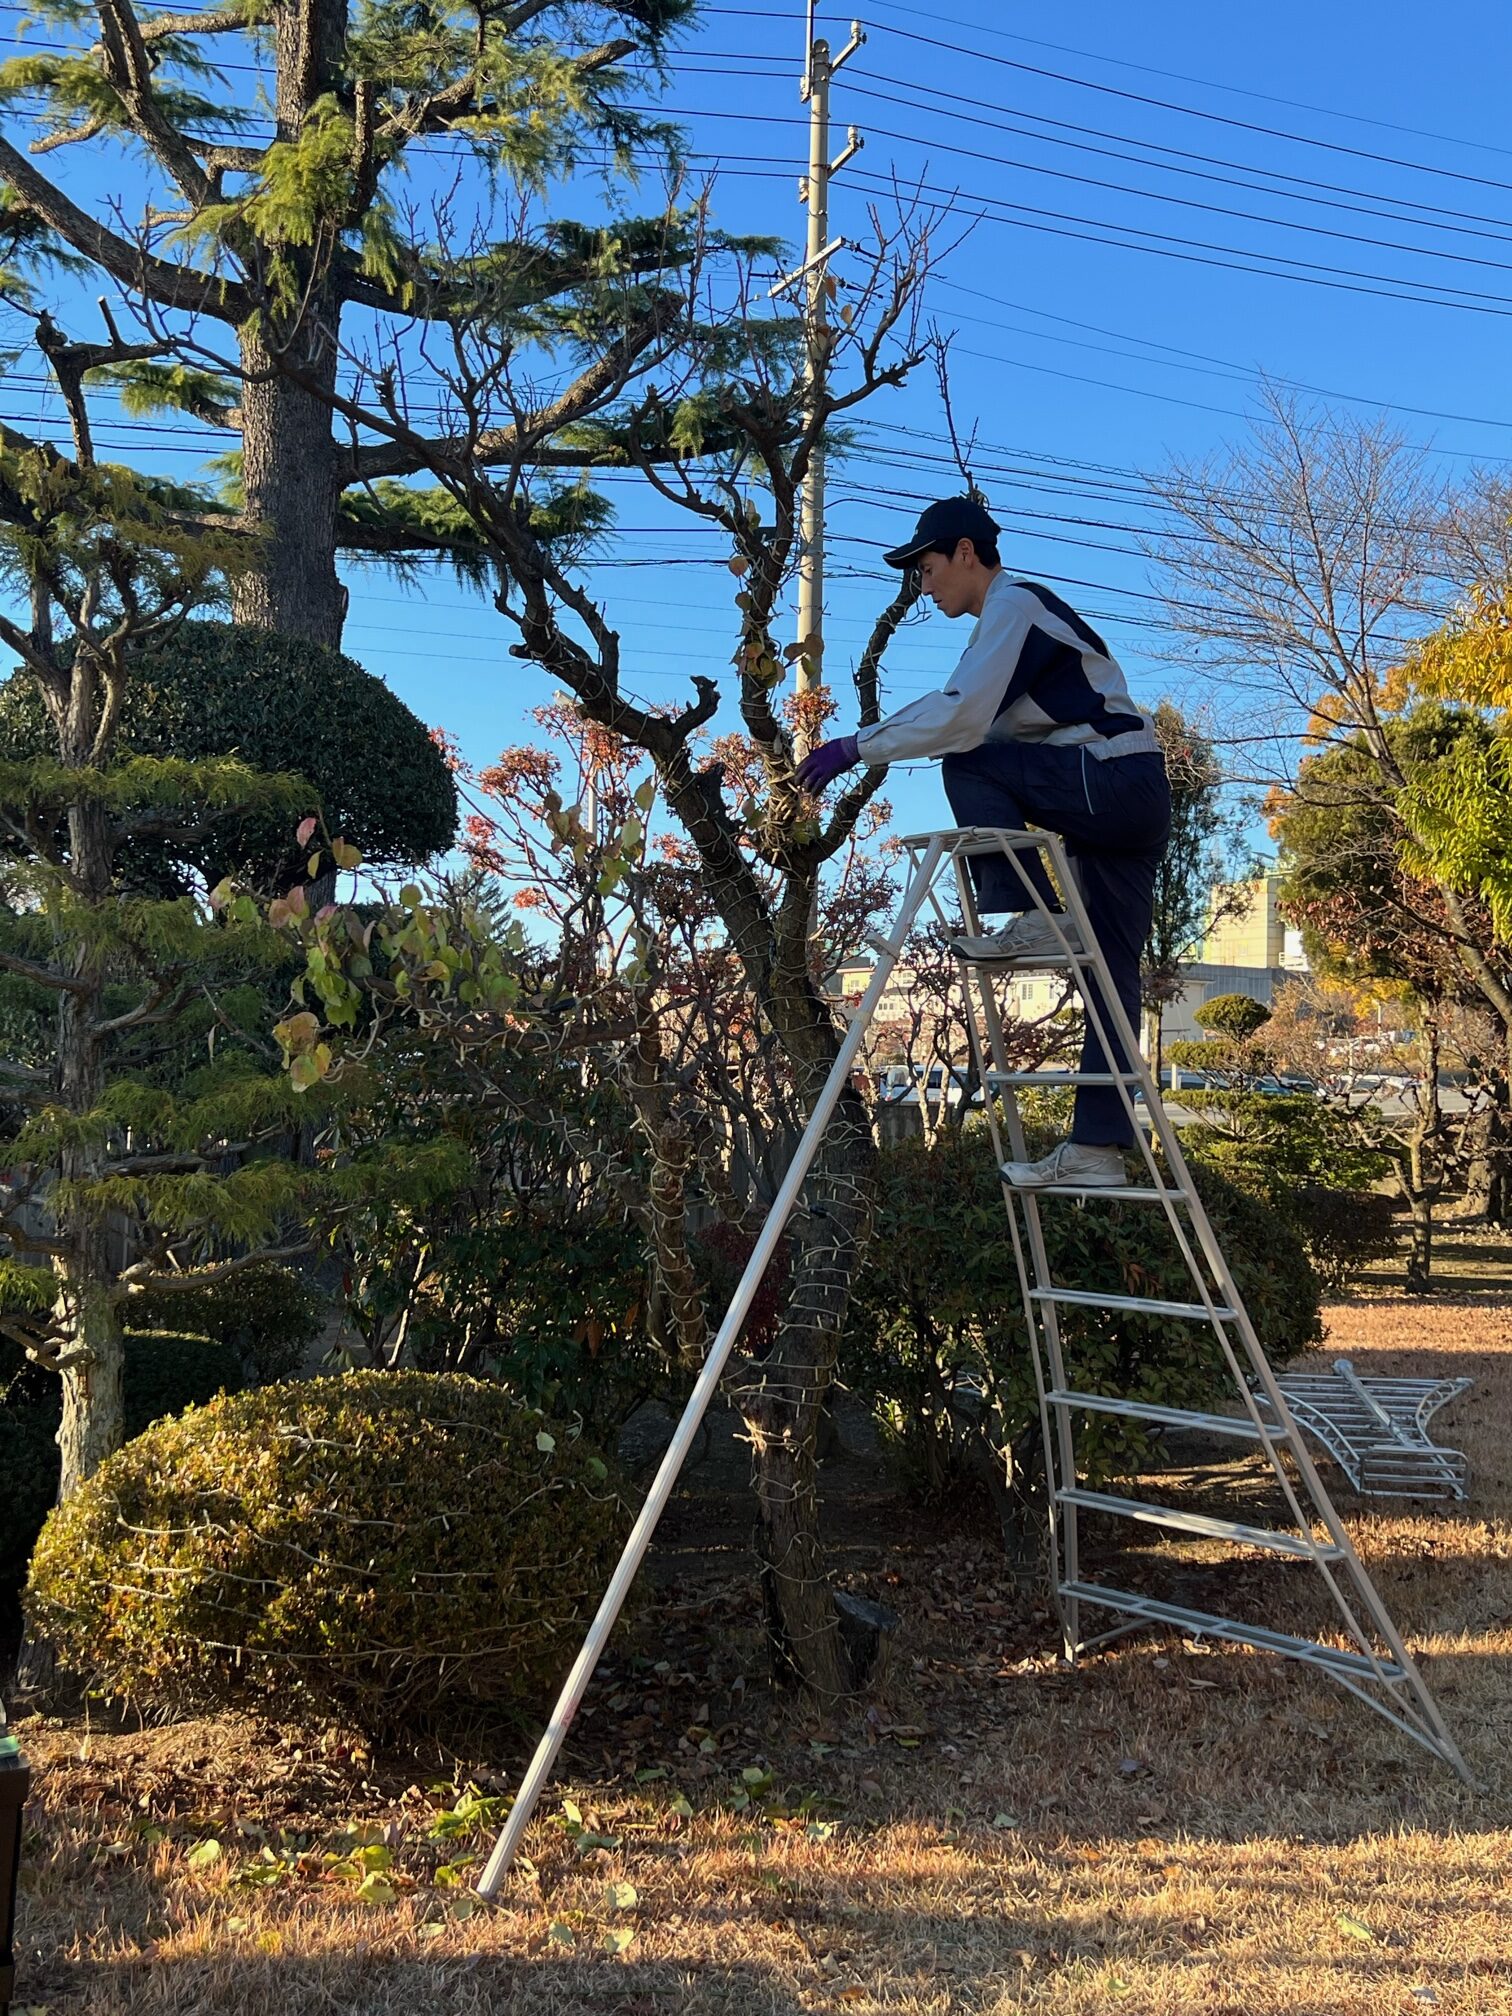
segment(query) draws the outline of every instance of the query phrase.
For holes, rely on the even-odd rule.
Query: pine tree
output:
[[[0,65],[0,104],[31,128],[25,146],[0,137],[0,242],[13,269],[89,265],[134,299],[150,330],[144,343],[113,342],[93,367],[113,375],[129,413],[173,410],[241,437],[220,509],[248,546],[232,590],[238,620],[330,645],[339,644],[346,598],[336,570],[339,551],[376,553],[402,566],[439,553],[476,578],[487,573],[487,549],[444,489],[413,484],[431,465],[417,401],[405,403],[406,440],[382,424],[354,430],[338,395],[352,389],[347,330],[379,331],[393,358],[415,369],[432,331],[442,340],[459,315],[490,317],[502,372],[535,349],[540,372],[568,365],[568,385],[524,404],[515,427],[479,431],[467,446],[478,466],[512,461],[528,424],[535,468],[564,473],[533,501],[540,527],[577,531],[602,521],[603,504],[580,488],[584,471],[625,457],[601,398],[607,381],[655,345],[682,304],[657,282],[686,265],[696,221],[675,206],[654,217],[615,216],[609,225],[531,224],[529,200],[558,178],[596,167],[676,158],[672,131],[626,102],[661,74],[669,41],[697,0],[478,0],[454,10],[387,0],[225,0],[198,13],[136,7],[131,0],[42,0],[32,15],[49,45]],[[141,173],[139,215],[125,199],[85,208],[39,165],[39,156],[79,146],[120,149]],[[225,91],[227,76],[255,65],[271,70],[272,132],[248,90]]]
[[[184,495],[127,471],[61,455],[6,428],[0,436],[0,582],[32,607],[31,625],[0,613],[0,635],[40,694],[51,736],[45,755],[0,763],[0,1159],[7,1174],[0,1186],[0,1322],[9,1336],[63,1381],[61,1490],[67,1494],[119,1444],[122,1432],[122,1305],[146,1289],[185,1293],[264,1260],[305,1249],[312,1214],[384,1184],[423,1189],[428,1171],[376,1156],[360,1169],[303,1166],[287,1150],[299,1127],[321,1122],[320,1099],[301,1101],[267,1029],[269,994],[287,990],[288,943],[253,912],[217,918],[204,892],[151,895],[132,871],[132,849],[201,836],[218,821],[282,812],[291,825],[309,790],[295,775],[254,773],[240,761],[126,753],[117,741],[137,648],[170,637],[187,612],[214,597],[242,554],[236,538],[183,528]]]

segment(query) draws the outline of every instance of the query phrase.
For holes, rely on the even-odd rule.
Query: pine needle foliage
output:
[[[32,122],[27,151],[0,142],[0,274],[15,274],[14,298],[38,298],[48,272],[91,266],[141,299],[154,340],[100,361],[130,415],[177,411],[256,447],[251,492],[230,463],[217,501],[248,543],[239,608],[266,626],[338,643],[342,609],[335,552],[362,551],[403,572],[441,560],[471,585],[489,585],[485,563],[424,487],[408,489],[422,465],[304,403],[297,429],[288,423],[305,381],[332,389],[348,324],[402,356],[431,329],[486,325],[520,385],[584,367],[617,343],[639,344],[677,302],[681,277],[714,242],[751,256],[757,241],[717,239],[699,202],[685,200],[682,134],[643,101],[665,81],[678,32],[695,18],[697,0],[471,0],[418,8],[405,0],[242,0],[175,19],[122,0],[105,20],[74,0],[39,0],[29,19],[38,41],[0,64],[0,109]],[[141,193],[82,207],[45,173],[56,148],[123,150]],[[582,445],[555,441],[575,418],[567,401],[559,425],[540,429],[540,467],[583,467]],[[598,219],[548,216],[557,191],[576,177]],[[438,196],[421,151],[443,147],[462,165],[450,189]],[[671,457],[712,436],[689,409],[664,448]],[[238,80],[252,66],[268,71],[277,125]],[[607,415],[588,464],[626,459]],[[598,497],[577,505],[597,529],[611,514]],[[468,424],[465,413],[440,411],[438,434]],[[485,467],[496,452],[482,427],[477,454]],[[296,526],[287,504],[296,493],[307,507]],[[563,508],[549,487],[536,509]]]
[[[0,613],[0,637],[21,659],[8,693],[30,698],[32,743],[0,760],[0,974],[4,974],[0,1060],[0,1229],[11,1253],[0,1283],[0,1332],[62,1381],[62,1480],[65,1496],[122,1440],[124,1339],[134,1297],[155,1292],[194,1297],[262,1261],[306,1249],[315,1229],[350,1209],[398,1208],[456,1180],[449,1157],[370,1140],[362,1155],[298,1155],[298,1141],[339,1133],[338,1090],[318,1084],[301,1098],[271,1028],[293,966],[288,938],[259,913],[217,914],[202,880],[165,895],[142,889],[135,849],[169,841],[190,859],[220,824],[272,820],[291,838],[311,791],[301,776],[227,754],[132,750],[125,739],[156,653],[213,626],[189,622],[188,612],[221,591],[238,555],[211,523],[196,539],[131,472],[88,465],[8,440],[0,450],[0,562],[31,603],[31,627]]]

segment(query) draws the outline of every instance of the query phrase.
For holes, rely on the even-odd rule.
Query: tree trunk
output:
[[[773,1402],[770,1394],[748,1400],[743,1411],[752,1437],[757,1513],[755,1543],[777,1674],[797,1679],[810,1693],[833,1705],[855,1692],[825,1569],[818,1527],[814,1447],[820,1408]]]
[[[816,1449],[855,1263],[870,1219],[873,1146],[860,1096],[846,1090],[811,1168],[805,1202],[793,1216],[795,1255],[784,1323],[761,1369],[760,1383],[741,1394],[742,1413],[752,1438],[757,1517],[755,1540],[777,1671],[797,1679],[809,1693],[832,1705],[852,1695],[866,1676],[855,1669],[843,1638],[824,1564],[818,1513]],[[818,1057],[806,1075],[818,1081]]]
[[[53,1262],[60,1283],[56,1311],[67,1363],[62,1374],[63,1412],[58,1438],[61,1455],[60,1498],[65,1499],[124,1439],[122,1387],[124,1348],[119,1320],[108,1292],[111,1279],[104,1226],[89,1215],[65,1207],[57,1213],[57,1232],[67,1250]],[[97,1033],[106,974],[103,953],[83,944],[74,955],[74,972],[85,988],[62,995],[59,1013],[58,1089],[62,1108],[76,1119],[97,1110],[103,1091],[102,1037]],[[73,877],[85,905],[100,905],[109,897],[113,871],[113,838],[106,814],[100,806],[87,803],[70,808],[70,858]],[[76,668],[64,754],[70,765],[85,759],[102,699],[86,668]],[[60,1154],[58,1173],[62,1190],[92,1175],[99,1150],[84,1141],[69,1141]]]
[[[79,1354],[79,1363],[68,1366],[62,1374],[63,1412],[57,1438],[61,1454],[59,1498],[64,1501],[124,1440],[123,1378],[124,1344],[116,1310],[103,1287],[106,1266],[103,1252],[83,1251],[76,1268],[68,1263],[58,1307],[69,1329],[68,1356]],[[104,1243],[99,1234],[85,1237],[85,1249]]]
[[[288,315],[273,312],[238,331],[243,374],[242,393],[245,510],[263,539],[258,563],[234,583],[232,606],[236,621],[338,648],[348,599],[336,572],[336,523],[340,489],[333,409],[326,396],[335,390],[342,295],[337,280],[317,272],[310,251],[282,244],[277,255],[290,274]],[[347,0],[303,0],[303,4],[274,7],[275,123],[279,140],[296,141],[312,106],[340,80],[347,21]],[[310,381],[307,387],[285,373],[292,368]]]
[[[1407,1266],[1407,1287],[1412,1292],[1427,1292],[1431,1285],[1431,1271],[1433,1251],[1433,1199],[1428,1189],[1421,1184],[1420,1171],[1415,1173],[1410,1203],[1411,1211],[1411,1246]],[[1412,1160],[1420,1162],[1416,1149]]]
[[[330,405],[319,394],[284,376],[255,328],[241,333],[245,510],[260,535],[257,563],[233,583],[232,611],[236,621],[339,649],[348,597],[336,570],[336,527],[340,487]],[[336,349],[322,324],[339,316],[339,302],[331,297],[307,317],[296,339],[301,366],[328,389],[335,389]]]
[[[1408,1165],[1411,1186],[1412,1244],[1407,1270],[1409,1291],[1427,1292],[1430,1286],[1433,1251],[1433,1207],[1443,1187],[1444,1169],[1440,1135],[1442,1119],[1438,1081],[1440,1038],[1438,1017],[1425,1006],[1423,1038],[1425,1052],[1420,1082],[1422,1089],[1418,1118],[1409,1147]]]
[[[1494,1103],[1476,1117],[1468,1136],[1469,1147],[1465,1194],[1466,1208],[1490,1225],[1503,1227],[1512,1221],[1512,1186],[1509,1182],[1509,1166],[1512,1162],[1512,1133],[1504,1088],[1497,1087]]]

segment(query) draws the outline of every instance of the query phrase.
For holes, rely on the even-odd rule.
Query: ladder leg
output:
[[[943,849],[939,842],[918,861],[887,940],[879,941],[877,964],[863,1000],[852,1021],[745,1268],[739,1284],[577,1658],[569,1674],[477,1887],[481,1896],[494,1898],[506,1876],[642,1561],[794,1207],[811,1162],[851,1072],[862,1041],[917,914],[933,882]]]
[[[1470,1777],[1432,1695],[1411,1658],[1390,1615],[1358,1557],[1291,1414],[1200,1201],[1177,1135],[1141,1055],[1073,881],[1065,876],[1066,901],[1091,952],[1108,1022],[1117,1030],[1141,1082],[1154,1134],[1186,1200],[1192,1226],[1223,1305],[1237,1312],[1235,1326],[1250,1376],[1246,1377],[1226,1324],[1216,1317],[1216,1303],[1176,1212],[1168,1205],[1167,1212],[1191,1277],[1208,1305],[1218,1340],[1246,1409],[1260,1420],[1251,1380],[1259,1386],[1277,1419],[1290,1431],[1285,1448],[1300,1476],[1302,1491],[1297,1491],[1275,1440],[1261,1442],[1291,1514],[1304,1532],[1321,1523],[1343,1574],[1319,1552],[1314,1563],[1350,1633],[1384,1677],[1386,1667],[1371,1637],[1372,1628],[1404,1677],[1435,1748],[1462,1777]],[[1107,1051],[1105,1027],[1094,1000],[1082,989],[1084,1007]],[[1041,835],[1059,877],[1064,865],[1058,841]],[[1143,1143],[1146,1162],[1154,1169],[1153,1140]],[[1132,1114],[1132,1093],[1121,1086],[1122,1097]],[[1368,1625],[1357,1615],[1356,1604],[1366,1613]]]
[[[1053,1415],[1047,1400],[1047,1384],[1053,1390],[1066,1385],[1057,1312],[1052,1305],[1033,1300],[1031,1285],[1045,1288],[1051,1280],[1038,1211],[1029,1203],[1022,1236],[1018,1218],[1010,1203],[1008,1218],[1034,1372],[1040,1420],[1045,1482],[1049,1587],[1061,1626],[1064,1655],[1073,1660],[1080,1637],[1079,1601],[1062,1590],[1079,1582],[1080,1542],[1077,1507],[1063,1499],[1063,1488],[1076,1481],[1074,1425],[1063,1411]],[[1007,1070],[1007,1044],[990,971],[966,968],[961,972],[965,1014],[976,1074],[984,1087],[985,1109],[998,1163],[1008,1160],[993,1100],[988,1096],[987,1060],[1001,1077]],[[957,892],[968,932],[975,934],[982,928],[965,860],[956,857]],[[1011,1087],[1004,1087],[1003,1109],[1013,1159],[1023,1159],[1027,1152],[1021,1117]],[[1010,862],[1025,882],[1031,901],[1035,895],[1013,855]]]

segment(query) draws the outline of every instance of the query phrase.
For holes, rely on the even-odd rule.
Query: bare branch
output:
[[[247,5],[207,11],[197,15],[183,14],[161,14],[140,21],[137,32],[145,45],[170,37],[192,36],[243,32],[252,28],[269,26],[274,17],[271,5]]]
[[[156,1267],[152,1261],[138,1262],[124,1270],[112,1292],[114,1300],[149,1291],[194,1292],[257,1267],[281,1263],[303,1257],[314,1249],[313,1239],[296,1243],[265,1248],[192,1272]]]
[[[114,89],[134,131],[182,191],[189,204],[198,205],[210,200],[215,191],[183,135],[176,129],[157,103],[152,67],[133,5],[127,0],[95,0],[101,27],[101,72]]]
[[[58,189],[6,140],[0,137],[0,175],[32,211],[75,248],[129,289],[141,289],[163,307],[204,315],[232,324],[243,322],[252,311],[251,298],[241,284],[189,267],[164,261],[105,228]]]
[[[423,437],[391,417],[386,426],[367,405],[337,393],[331,403],[352,422],[391,433],[392,447],[356,447],[349,451],[339,476],[346,483],[468,466],[479,468],[535,461],[537,442],[595,411],[620,390],[643,355],[668,333],[672,320],[666,301],[603,351],[555,400],[507,427],[432,438]]]

